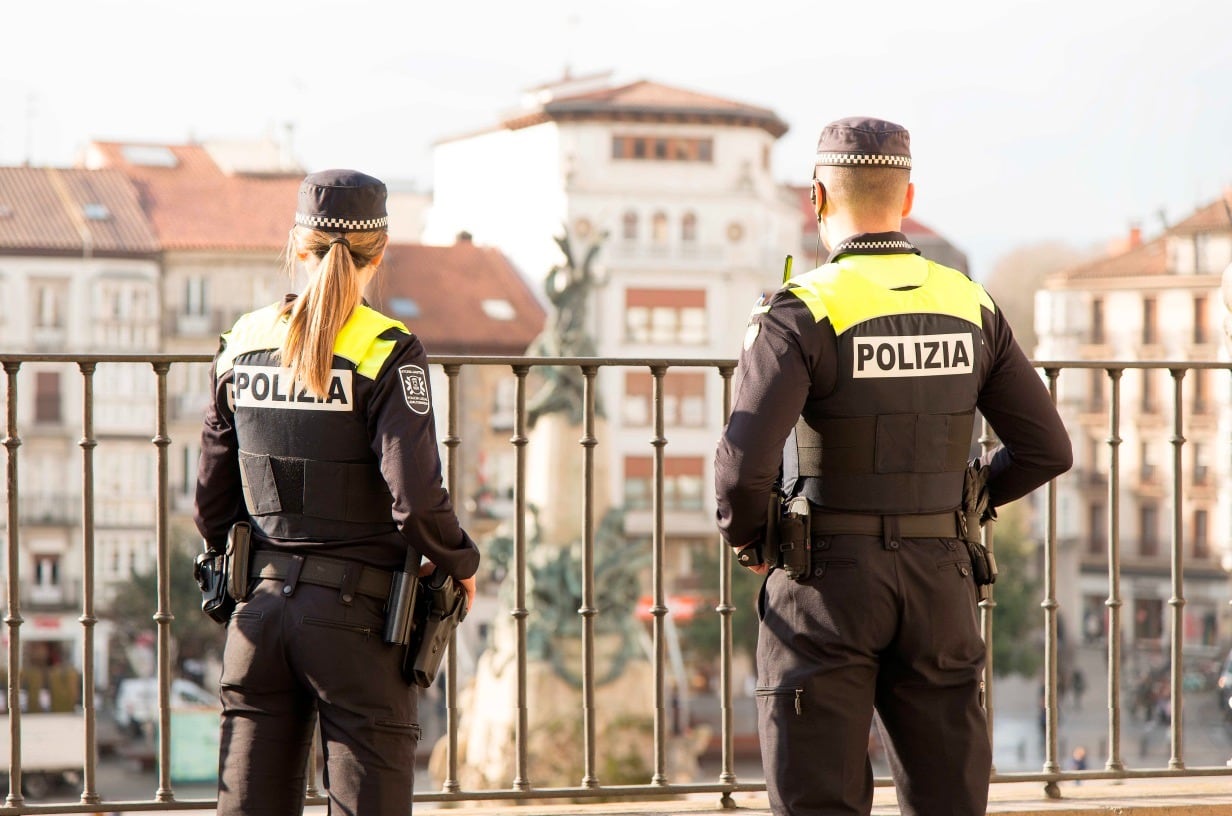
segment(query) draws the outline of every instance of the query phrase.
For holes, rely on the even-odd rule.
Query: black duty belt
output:
[[[286,579],[293,571],[293,564],[300,563],[297,581],[334,588],[342,588],[356,569],[360,571],[354,585],[354,592],[382,599],[388,599],[392,578],[392,572],[363,565],[355,561],[315,555],[301,556],[267,550],[260,550],[253,553],[251,559],[251,575],[265,579]]]
[[[880,536],[895,532],[894,527],[897,522],[897,535],[903,538],[962,538],[957,512],[953,511],[943,513],[903,515],[883,515],[826,512],[814,510],[811,515],[811,531],[813,536],[832,534],[854,534]]]

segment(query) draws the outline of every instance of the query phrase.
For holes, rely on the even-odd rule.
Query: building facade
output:
[[[545,313],[530,287],[500,250],[476,245],[463,235],[448,246],[392,242],[386,251],[382,272],[370,285],[365,297],[373,307],[402,321],[422,342],[431,359],[445,355],[482,356],[521,356],[543,328]],[[457,493],[452,497],[461,522],[473,537],[481,541],[511,515],[515,475],[514,450],[509,441],[512,436],[515,380],[511,367],[464,365],[458,370],[454,393],[458,408]],[[438,438],[443,443],[448,434],[449,379],[440,366],[433,366],[430,373]]]
[[[1222,198],[1200,209],[1153,240],[1143,241],[1136,229],[1120,251],[1050,277],[1036,300],[1037,360],[1208,361],[1227,359],[1221,328],[1224,311],[1219,297],[1220,275],[1232,260],[1232,211]],[[1118,526],[1122,573],[1123,622],[1128,640],[1145,649],[1160,647],[1169,637],[1173,503],[1172,488],[1174,379],[1167,370],[1127,370],[1120,379]],[[1226,370],[1191,370],[1181,379],[1183,435],[1181,479],[1180,542],[1185,577],[1184,634],[1187,644],[1214,646],[1232,638],[1228,570],[1232,569],[1232,497],[1228,484],[1232,424]],[[1110,519],[1108,478],[1111,455],[1109,420],[1112,381],[1105,370],[1071,369],[1061,375],[1058,404],[1074,442],[1075,468],[1059,481],[1058,539],[1061,575],[1077,578],[1062,582],[1061,607],[1087,639],[1104,637]]]
[[[501,248],[537,288],[561,258],[553,239],[566,226],[577,255],[600,240],[596,291],[588,308],[589,332],[601,357],[733,358],[738,354],[749,311],[759,294],[779,286],[785,256],[799,241],[796,202],[771,175],[771,150],[788,127],[772,110],[647,81],[613,85],[606,74],[535,87],[526,93],[522,106],[485,131],[445,141],[435,150],[434,199],[425,241],[442,241],[465,229],[478,241]],[[673,571],[687,576],[693,546],[714,546],[712,459],[722,422],[722,380],[711,368],[669,370],[664,384],[666,429],[664,511]],[[599,388],[612,450],[602,452],[607,471],[598,478],[609,494],[599,504],[625,508],[625,534],[639,539],[651,536],[652,372],[614,368],[601,371]],[[493,183],[493,168],[499,168],[500,184]]]
[[[241,314],[273,301],[294,286],[283,271],[283,256],[303,170],[272,145],[229,143],[217,145],[93,142],[85,149],[83,165],[123,174],[139,193],[141,206],[154,231],[160,247],[159,312],[162,339],[158,351],[182,354],[209,354],[216,350],[219,336]],[[174,534],[178,537],[197,537],[190,521],[195,488],[201,417],[209,398],[209,374],[207,365],[174,365],[168,374],[169,474]]]
[[[158,241],[140,207],[136,190],[120,172],[23,167],[0,170],[0,348],[15,353],[153,353],[160,346]],[[26,623],[22,631],[30,671],[79,662],[81,629],[78,623],[82,593],[82,458],[84,379],[78,367],[45,362],[24,363],[16,373],[19,483],[19,530],[5,532],[16,537]],[[140,488],[153,486],[155,462],[153,445],[155,378],[149,365],[100,364],[93,375],[94,538],[98,587],[103,598],[116,580],[126,579],[132,570],[151,570],[154,562],[154,504]],[[7,496],[0,492],[0,527],[7,526]],[[101,636],[99,659],[105,659],[106,638]]]

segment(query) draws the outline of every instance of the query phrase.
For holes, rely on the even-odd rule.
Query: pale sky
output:
[[[912,132],[917,215],[969,253],[977,278],[1013,247],[1052,238],[1090,247],[1120,236],[1137,220],[1148,236],[1160,231],[1160,209],[1173,223],[1232,184],[1232,3],[1221,0],[1020,0],[881,2],[857,0],[675,2],[671,0],[475,2],[406,0],[303,0],[299,2],[154,0],[13,0],[4,11],[0,65],[0,163],[68,165],[89,139],[167,141],[256,138],[294,124],[294,153],[309,170],[344,165],[430,189],[433,141],[487,125],[518,102],[522,89],[559,77],[568,63],[576,74],[612,69],[620,80],[648,79],[772,108],[792,127],[775,148],[774,167],[779,179],[801,183],[809,177],[817,133],[827,121],[850,115],[873,115],[899,122]]]

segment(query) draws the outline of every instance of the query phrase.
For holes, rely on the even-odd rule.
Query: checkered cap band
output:
[[[857,241],[841,243],[837,249],[839,251],[873,249],[895,249],[910,250],[915,249],[913,245],[907,241],[895,240],[889,241]]]
[[[864,166],[868,165],[900,167],[906,169],[910,169],[912,165],[910,156],[876,154],[874,155],[848,153],[820,152],[816,154],[816,164],[836,166]]]
[[[356,220],[309,215],[297,212],[295,216],[295,223],[299,225],[317,229],[331,230],[329,229],[356,231],[371,230],[388,228],[388,216],[372,219]]]

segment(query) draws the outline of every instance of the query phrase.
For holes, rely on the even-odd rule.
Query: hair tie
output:
[[[348,251],[352,248],[347,238],[342,236],[333,238],[329,242],[329,247],[340,243],[344,245]]]

